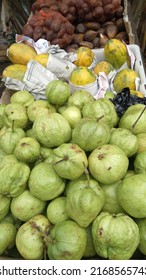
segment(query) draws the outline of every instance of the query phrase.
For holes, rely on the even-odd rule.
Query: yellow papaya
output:
[[[75,65],[79,67],[82,66],[89,67],[93,61],[94,57],[94,53],[93,52],[90,48],[82,46],[83,47],[80,47],[76,50],[77,58],[74,62]]]
[[[15,43],[11,44],[7,51],[7,55],[10,61],[14,64],[18,64],[27,65],[28,61],[34,57],[37,53],[34,48],[30,46],[23,43]]]
[[[87,67],[83,66],[79,66],[81,67],[78,67],[71,72],[70,78],[70,82],[76,85],[85,85],[96,81],[96,76],[94,72]]]
[[[2,73],[2,76],[3,78],[8,77],[21,81],[23,81],[24,76],[27,68],[25,65],[17,64],[12,64],[10,65],[5,68],[4,69]]]
[[[98,63],[94,66],[94,69],[93,69],[97,76],[99,73],[99,72],[103,72],[107,75],[112,71],[114,71],[114,68],[111,63],[110,63],[106,61],[102,61]]]
[[[43,53],[41,54],[37,54],[37,55],[33,57],[33,60],[37,61],[39,63],[43,66],[46,67],[47,66],[47,62],[49,57],[49,54],[47,53]]]
[[[118,93],[124,88],[129,87],[130,90],[136,90],[136,78],[140,78],[139,77],[138,73],[134,70],[127,68],[126,69],[120,70],[115,76],[113,82],[113,86],[114,90]]]
[[[130,58],[125,44],[121,41],[117,39],[113,38],[114,39],[109,39],[106,43],[104,47],[104,54],[105,60],[112,64],[115,69],[119,69],[126,61],[128,66],[130,69]]]

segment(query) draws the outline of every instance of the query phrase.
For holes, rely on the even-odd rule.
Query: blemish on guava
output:
[[[100,160],[104,158],[104,155],[103,154],[99,154],[98,157],[99,161]]]
[[[99,228],[99,236],[103,237],[104,236],[104,232],[103,228]]]

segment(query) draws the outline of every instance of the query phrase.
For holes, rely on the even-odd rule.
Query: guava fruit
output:
[[[1,159],[0,164],[0,169],[4,167],[4,165],[12,163],[10,164],[17,164],[18,162],[18,161],[14,155],[14,154],[7,155],[7,154]]]
[[[30,163],[34,162],[39,158],[40,154],[40,147],[41,147],[39,142],[35,139],[30,137],[23,137],[18,141],[14,150],[14,154],[17,159],[21,161],[26,163]]]
[[[82,115],[80,109],[78,107],[74,106],[70,106],[66,108],[61,114],[61,115],[65,117],[65,118],[69,123],[72,129],[73,128],[74,128],[78,122],[82,119]]]
[[[136,135],[145,131],[146,131],[146,114],[145,105],[143,104],[138,104],[140,103],[129,106],[128,108],[125,112],[120,119],[119,123],[119,127],[121,128],[125,128],[129,130],[134,134]]]
[[[135,135],[129,130],[125,128],[116,128],[111,131],[111,135],[109,143],[112,144],[114,144],[120,147],[124,151],[128,158],[134,155],[137,151],[138,147],[138,143],[137,136]]]
[[[92,176],[100,183],[105,184],[110,184],[108,185],[115,183],[120,180],[125,176],[128,169],[129,162],[128,158],[125,153],[122,149],[115,145],[110,144],[106,144],[101,146],[100,146],[93,150],[89,156],[88,158],[89,170]]]
[[[135,172],[139,174],[142,173],[146,173],[146,150],[144,151],[143,151],[139,153],[136,155],[135,156],[133,164],[134,164],[134,168]]]
[[[48,248],[47,250],[48,256],[50,260],[80,260],[82,257],[84,253],[87,239],[86,230],[78,225],[75,221],[70,220],[66,220],[59,223],[54,226],[51,230],[49,236]]]
[[[7,104],[0,104],[0,130],[4,125],[4,112],[6,105]]]
[[[72,143],[74,143],[80,146],[85,152],[94,150],[95,148],[104,144],[106,144],[110,141],[111,131],[111,130],[107,123],[106,123],[102,121],[98,121],[95,119],[83,118],[77,123],[72,132]]]
[[[87,240],[85,250],[83,256],[83,258],[90,258],[95,256],[96,255],[96,251],[94,245],[92,235],[92,223],[87,227],[85,228],[87,236]]]
[[[136,222],[138,226],[139,230],[140,238],[140,242],[138,248],[143,255],[146,255],[146,218],[142,218],[144,219],[136,219]]]
[[[50,82],[49,82],[47,86],[46,85],[45,94],[47,99],[50,104],[57,105],[61,105],[65,104],[68,100],[69,96],[70,98],[71,91],[70,87],[68,83],[61,80],[54,80]]]
[[[56,199],[51,200],[47,207],[46,211],[46,215],[49,221],[54,225],[58,223],[69,219],[69,218],[66,211],[66,197],[64,196],[60,196],[58,197],[54,198]]]
[[[44,115],[36,119],[33,125],[33,128],[34,134],[36,138],[40,143],[43,146],[49,148],[57,147],[66,142],[69,142],[71,138],[71,128],[68,122],[63,116],[58,113],[51,113],[53,114],[45,115]]]
[[[16,247],[18,251],[23,258],[27,260],[40,260],[44,258],[47,247],[46,240],[49,234],[50,228],[51,228],[51,224],[50,223],[46,217],[40,214],[35,216],[26,222],[21,225],[17,232],[16,239]]]
[[[27,221],[38,214],[42,214],[45,208],[46,204],[47,203],[43,201],[36,197],[31,194],[30,190],[27,189],[23,191],[19,196],[12,198],[10,208],[13,215],[13,216],[21,221],[25,222]]]
[[[105,98],[101,98],[99,99],[98,99],[93,102],[89,102],[85,104],[82,110],[83,119],[84,118],[92,118],[97,120],[100,119],[104,120],[109,126],[109,127],[113,127],[117,126],[118,122],[119,122],[119,118],[115,109],[114,105],[109,99]]]
[[[141,152],[146,150],[146,133],[139,133],[138,135],[137,133],[138,146],[137,153]]]
[[[7,127],[16,128],[21,128],[23,129],[27,127],[28,123],[28,117],[27,113],[26,108],[24,105],[17,103],[10,103],[6,105],[4,112],[4,123]]]
[[[7,154],[13,154],[15,148],[18,141],[23,137],[25,137],[25,131],[21,128],[9,128],[11,127],[7,128],[1,136],[0,139],[0,149],[1,149]]]
[[[25,133],[26,138],[27,137],[30,137],[36,139],[36,138],[34,134],[33,128],[32,127],[28,129],[27,129]]]
[[[57,172],[55,170],[52,165],[52,164],[44,162],[42,162],[33,167],[33,168],[31,171],[28,182],[28,185],[31,193],[36,197],[42,200],[43,201],[51,200],[62,194],[65,188],[65,184],[66,184],[65,180],[58,176]]]
[[[1,221],[0,224],[0,255],[3,255],[5,252],[6,251],[14,247],[15,245],[16,229],[14,225],[10,223],[5,221]]]
[[[120,179],[119,181],[110,185],[100,184],[101,187],[104,193],[104,197],[105,197],[104,203],[102,208],[102,212],[107,212],[112,214],[116,214],[125,212],[122,208],[118,200],[117,195],[117,191],[121,183]]]
[[[59,177],[71,180],[73,180],[77,178],[82,175],[87,167],[88,163],[87,157],[83,149],[81,149],[78,145],[70,143],[63,143],[58,147],[53,150],[53,166]]]
[[[95,219],[92,224],[92,230],[93,244],[94,242],[95,249],[98,255],[104,258],[112,260],[129,260],[137,248],[139,244],[140,239],[139,230],[137,225],[133,219],[129,216],[124,214],[124,213],[115,214],[111,214],[107,212],[101,212]]]
[[[66,210],[69,217],[73,220],[77,222],[80,226],[84,228],[88,227],[97,215],[98,215],[102,208],[104,203],[104,194],[102,189],[96,180],[89,178],[90,179],[86,178],[84,175],[79,178],[68,183],[66,193],[67,193],[66,206]]]
[[[45,114],[48,114],[56,112],[56,110],[55,106],[52,105],[47,102],[47,100],[43,100],[39,99],[40,100],[35,100],[27,107],[27,111],[28,117],[31,122],[33,122],[37,119],[36,118],[40,117]]]
[[[3,159],[7,154],[0,149],[0,163]]]
[[[0,194],[0,221],[1,221],[6,217],[9,212],[10,208],[11,198],[4,195]]]
[[[34,97],[29,91],[25,90],[21,90],[16,92],[15,92],[11,95],[10,99],[10,103],[18,103],[24,105],[26,107],[27,107],[34,101]]]
[[[15,197],[19,195],[26,189],[27,183],[30,173],[30,169],[26,164],[19,161],[15,162],[14,160],[12,161],[7,161],[0,170],[0,193],[7,196],[8,197]]]
[[[123,179],[121,184],[119,188],[117,193],[119,202],[121,206],[128,214],[129,215],[135,218],[142,218],[146,217],[146,202],[145,198],[146,194],[146,174],[144,173],[142,174],[137,174],[126,177]]]
[[[89,102],[93,102],[95,101],[94,97],[90,94],[91,93],[85,90],[81,89],[79,90],[73,91],[73,92],[70,96],[67,103],[69,107],[70,106],[75,106],[79,108],[81,111],[82,109],[85,104]]]

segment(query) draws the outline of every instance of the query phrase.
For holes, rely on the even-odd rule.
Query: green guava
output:
[[[29,121],[28,118],[26,107],[24,105],[17,103],[10,103],[6,105],[4,113],[4,123],[7,127],[16,128],[21,128],[23,129],[27,127]]]
[[[83,106],[89,102],[94,102],[95,100],[93,96],[92,96],[90,92],[86,91],[87,90],[79,89],[81,90],[77,90],[72,93],[69,98],[67,103],[69,107],[70,106],[75,106],[79,108],[81,111],[83,107]]]
[[[34,101],[34,97],[33,96],[29,91],[25,90],[22,90],[15,92],[11,95],[10,99],[10,103],[18,103],[24,105],[26,107],[27,107]]]
[[[135,135],[129,130],[125,128],[116,128],[111,131],[111,137],[109,143],[109,144],[113,144],[119,146],[124,151],[128,158],[136,154],[138,147],[138,143],[137,136]]]
[[[110,140],[111,131],[110,128],[106,122],[100,121],[95,120],[95,119],[84,118],[78,122],[74,128],[72,132],[72,143],[74,143],[80,146],[85,152],[94,150],[96,148],[104,144],[107,144]]]
[[[85,250],[83,256],[83,258],[90,258],[95,256],[96,255],[96,251],[94,245],[92,235],[92,223],[87,227],[85,228],[87,236],[87,240]]]
[[[139,133],[138,135],[137,133],[138,146],[137,153],[141,152],[146,150],[146,133]]]
[[[6,251],[14,247],[15,245],[16,229],[14,225],[10,223],[5,221],[1,221],[0,224],[0,255],[3,255],[5,252]]]
[[[7,154],[13,154],[15,148],[17,143],[21,138],[25,137],[25,131],[21,128],[7,128],[1,136],[0,139],[0,149],[1,149]]]
[[[137,248],[139,244],[140,239],[139,230],[137,225],[133,219],[129,216],[124,214],[124,213],[115,214],[111,214],[107,212],[101,212],[95,219],[92,224],[92,230],[93,244],[94,242],[95,249],[98,255],[104,258],[112,260],[129,260]]]
[[[5,164],[4,163],[2,168],[0,168],[0,193],[7,196],[8,197],[15,197],[21,194],[27,186],[27,182],[30,174],[30,169],[26,164],[19,161],[15,162],[13,159],[11,162],[7,161]]]
[[[128,107],[128,108],[125,112],[120,119],[119,123],[119,127],[128,129],[129,130],[134,134],[136,135],[145,131],[146,131],[146,114],[145,105],[143,104],[139,104],[139,103]]]
[[[125,212],[122,208],[118,200],[117,195],[117,191],[121,183],[121,181],[117,181],[117,182],[110,185],[108,185],[100,184],[101,187],[104,193],[105,199],[102,209],[103,212],[107,212],[112,214],[116,214]]]
[[[46,206],[46,202],[43,201],[36,197],[31,194],[30,190],[27,189],[23,191],[19,196],[12,198],[11,203],[11,207],[10,205],[11,212],[15,218],[19,219],[21,221],[25,222],[27,221],[38,214],[42,214]]]
[[[33,125],[33,128],[34,134],[36,138],[40,143],[43,146],[49,148],[57,147],[66,142],[69,142],[71,138],[71,128],[68,122],[63,116],[58,113],[51,113],[53,114],[45,115],[44,115],[36,119]]]
[[[66,205],[66,197],[64,196],[60,196],[56,198],[52,200],[51,200],[47,207],[46,211],[46,215],[49,221],[54,225],[58,223],[69,219],[68,214],[67,216]]]
[[[146,173],[146,150],[141,152],[140,152],[136,155],[135,156],[133,163],[135,172],[139,174],[142,173]]]
[[[10,208],[11,198],[4,195],[0,194],[0,221],[1,221],[6,217],[9,212]]]
[[[101,146],[100,146],[93,150],[89,156],[88,158],[89,170],[92,176],[100,183],[105,184],[110,184],[108,185],[115,183],[120,180],[125,176],[128,169],[129,162],[128,158],[125,153],[122,149],[115,145],[110,144],[106,144]]]
[[[27,108],[27,112],[29,120],[32,122],[33,122],[37,119],[36,118],[43,116],[44,114],[48,114],[56,112],[56,108],[52,105],[47,102],[47,100],[43,100],[39,99],[38,100],[34,100]]]
[[[69,106],[71,107],[68,107],[64,110],[63,111],[61,114],[63,116],[64,116],[69,123],[72,129],[73,128],[74,128],[78,122],[82,119],[82,115],[80,109],[78,107],[74,106]]]
[[[34,162],[39,159],[40,153],[40,147],[41,147],[39,142],[35,139],[30,137],[23,137],[18,141],[14,150],[14,154],[17,159],[21,161],[26,163],[30,163]]]
[[[139,230],[140,238],[140,242],[138,248],[143,255],[146,255],[146,218],[142,218],[144,219],[136,219],[136,222],[138,226]]]
[[[81,149],[78,145],[70,143],[66,143],[62,144],[53,150],[53,166],[59,177],[71,180],[73,180],[77,178],[82,175],[87,167],[88,163],[87,157],[83,149]]]
[[[83,256],[85,250],[87,239],[87,237],[86,230],[78,225],[75,221],[70,220],[66,220],[56,224],[51,230],[49,236],[48,248],[47,250],[48,256],[50,260],[80,260]]]
[[[45,258],[45,253],[47,249],[46,239],[47,239],[51,227],[50,223],[46,217],[40,214],[38,214],[20,226],[17,232],[16,239],[16,247],[18,251],[23,258],[27,260],[40,260],[44,258]]]
[[[146,202],[145,198],[146,194],[146,173],[142,173],[144,174],[137,174],[126,177],[123,179],[121,184],[119,188],[117,193],[118,195],[118,199],[121,206],[128,214],[129,215],[135,218],[142,218],[146,217]]]
[[[65,184],[66,184],[65,180],[58,176],[57,172],[55,170],[52,165],[52,164],[44,162],[40,162],[42,163],[38,163],[36,166],[35,165],[31,171],[28,183],[29,188],[32,194],[33,195],[38,198],[44,201],[52,200],[53,199],[60,195],[61,195],[65,188]]]
[[[6,105],[7,104],[0,104],[0,130],[4,125],[4,112]]]
[[[102,189],[96,180],[92,179],[93,178],[88,178],[84,175],[77,179],[73,180],[68,183],[66,192],[67,196],[66,203],[66,210],[69,217],[73,220],[77,222],[80,226],[84,228],[88,227],[101,210],[104,204],[104,194]]]
[[[68,83],[61,80],[54,80],[50,82],[49,82],[45,90],[45,94],[49,103],[55,105],[60,105],[58,106],[65,104],[68,100],[69,96],[70,98],[71,91],[70,87]]]
[[[85,104],[82,110],[83,119],[84,118],[92,118],[97,120],[100,119],[104,120],[111,128],[117,126],[118,122],[119,122],[119,118],[118,116],[114,105],[109,99],[105,98],[101,98],[99,99],[98,99],[93,102],[89,102]]]

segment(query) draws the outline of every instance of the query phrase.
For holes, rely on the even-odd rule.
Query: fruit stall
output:
[[[88,0],[37,0],[28,5],[29,1],[24,1],[25,17],[16,23],[7,13],[8,23],[15,23],[11,32],[7,32],[3,46],[1,81],[0,118],[0,259],[43,260],[146,260],[146,121],[146,78],[144,62],[145,48],[141,43],[137,30],[135,19],[131,19],[133,6],[133,1],[111,0],[92,1]],[[12,1],[6,1],[9,8]],[[8,44],[7,35],[11,39]]]

